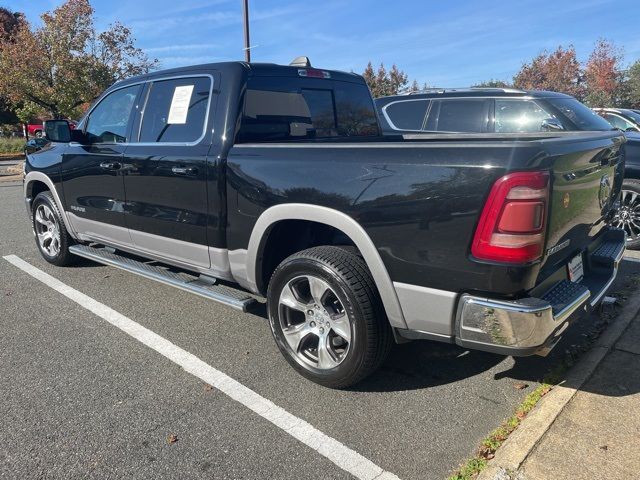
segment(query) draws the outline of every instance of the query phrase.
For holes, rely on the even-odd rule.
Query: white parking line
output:
[[[323,433],[305,421],[295,416],[188,352],[118,312],[71,287],[14,255],[3,256],[7,261],[111,324],[167,358],[198,378],[214,387],[259,415],[328,459],[343,470],[362,480],[386,480],[399,479],[396,475],[386,471],[358,453],[331,437]]]

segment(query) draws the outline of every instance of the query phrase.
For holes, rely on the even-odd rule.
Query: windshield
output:
[[[636,123],[640,125],[640,113],[637,112],[633,110],[625,110],[625,115],[629,117]]]
[[[595,131],[605,131],[612,130],[612,126],[605,120],[598,115],[593,111],[574,98],[546,98],[545,100],[558,111],[565,118],[571,122],[576,130]]]

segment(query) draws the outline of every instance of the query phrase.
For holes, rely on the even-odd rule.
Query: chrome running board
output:
[[[68,250],[75,255],[103,264],[115,267],[195,294],[218,302],[244,312],[256,300],[250,293],[223,285],[215,284],[215,279],[207,277],[200,277],[181,271],[176,271],[157,262],[147,263],[121,255],[106,247],[95,247],[83,245],[72,245]]]

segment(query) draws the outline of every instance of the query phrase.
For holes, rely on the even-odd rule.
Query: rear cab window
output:
[[[265,77],[255,76],[248,79],[239,131],[235,143],[283,142],[304,140],[378,136],[380,134],[374,106],[368,89],[364,84],[323,79],[303,79],[295,77]]]

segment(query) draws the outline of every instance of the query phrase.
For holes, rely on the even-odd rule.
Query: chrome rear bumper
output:
[[[519,356],[548,353],[558,340],[561,334],[573,319],[597,306],[615,279],[625,248],[625,236],[623,230],[611,229],[593,252],[586,256],[585,276],[581,283],[574,283],[567,280],[559,281],[539,298],[530,297],[511,301],[499,300],[470,295],[462,295],[459,301],[456,319],[456,342],[461,346],[503,354]]]

